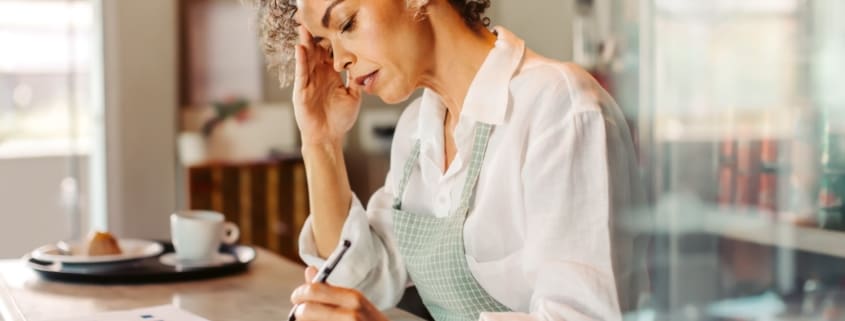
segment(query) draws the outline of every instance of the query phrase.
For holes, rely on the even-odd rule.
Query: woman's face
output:
[[[298,19],[313,36],[318,45],[332,51],[334,68],[339,72],[345,70],[350,74],[351,80],[358,83],[367,92],[378,96],[387,103],[398,103],[407,99],[420,84],[420,80],[425,70],[430,69],[433,38],[425,20],[414,18],[415,10],[406,8],[406,0],[298,0]]]

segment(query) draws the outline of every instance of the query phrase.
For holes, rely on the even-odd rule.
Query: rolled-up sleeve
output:
[[[415,101],[405,111],[397,124],[395,137],[391,149],[391,168],[386,177],[384,185],[373,194],[365,208],[354,193],[346,221],[343,226],[340,239],[351,241],[352,245],[349,250],[328,279],[328,283],[338,286],[358,289],[375,305],[382,310],[395,307],[409,283],[409,278],[394,238],[392,222],[394,196],[396,188],[394,173],[396,164],[404,164],[410,152],[415,115],[418,111],[419,102]],[[312,217],[308,217],[299,236],[299,255],[309,266],[321,267],[325,261],[318,255],[312,227]]]
[[[341,239],[351,241],[352,245],[328,279],[328,283],[337,286],[358,289],[374,304],[381,309],[387,309],[395,306],[404,292],[408,280],[406,272],[392,238],[392,215],[391,211],[392,195],[385,191],[389,186],[384,186],[372,196],[366,210],[362,205],[359,199],[353,195],[353,200],[341,234]],[[316,244],[311,227],[311,216],[305,222],[299,241],[299,251],[303,261],[310,266],[321,267],[326,262],[317,253]]]
[[[528,146],[523,174],[525,203],[527,215],[527,233],[523,263],[523,274],[533,286],[529,313],[483,313],[480,319],[485,321],[516,320],[572,321],[577,320],[621,320],[611,259],[611,249],[609,219],[612,209],[605,120],[598,108],[587,108],[573,111],[560,124],[549,126]]]

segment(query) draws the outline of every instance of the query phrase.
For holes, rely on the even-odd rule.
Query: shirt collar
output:
[[[493,125],[499,125],[504,123],[509,102],[509,84],[524,55],[525,49],[524,41],[520,39],[507,30],[501,27],[496,27],[497,40],[493,48],[477,73],[468,90],[461,113],[461,117],[467,116],[477,121]]]
[[[525,51],[524,41],[502,27],[494,27],[497,37],[493,48],[485,59],[470,85],[461,113],[460,118],[468,117],[473,120],[493,125],[501,125],[505,120],[509,103],[509,86],[511,79],[522,61]],[[422,96],[418,130],[419,138],[427,139],[441,137],[443,130],[442,123],[445,116],[445,108],[439,96],[433,91],[429,89],[425,89]]]

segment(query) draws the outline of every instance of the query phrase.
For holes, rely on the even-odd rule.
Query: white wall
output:
[[[66,208],[62,206],[61,195],[61,181],[70,174],[70,170],[67,156],[46,156],[40,157],[0,158],[0,241],[0,258],[19,258],[26,252],[44,244],[71,237],[70,223]],[[83,157],[79,161],[80,191],[88,191],[87,176],[87,160]],[[87,211],[83,202],[82,209],[83,216]]]
[[[178,83],[177,78],[177,2],[170,0],[127,1],[123,0],[102,0],[103,9],[103,39],[105,66],[105,118],[106,122],[108,226],[118,236],[169,239],[169,215],[177,206],[175,139]]]
[[[501,25],[525,40],[528,48],[544,56],[561,60],[570,60],[572,55],[571,19],[574,12],[574,0],[537,0],[525,1],[503,0],[492,0],[492,4],[489,14],[493,25]]]

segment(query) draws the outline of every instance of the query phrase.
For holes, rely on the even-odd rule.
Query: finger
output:
[[[301,286],[292,293],[291,302],[294,304],[301,304],[307,302],[313,302],[330,305],[333,305],[349,309],[356,310],[361,307],[366,299],[357,291],[345,288],[335,287],[322,283],[309,283]]]
[[[295,312],[296,319],[299,321],[321,320],[336,320],[340,321],[351,320],[355,320],[353,311],[346,309],[340,307],[317,303],[309,302],[298,306]]]
[[[297,28],[297,32],[299,35],[299,44],[305,47],[305,53],[311,55],[310,60],[315,62],[324,63],[328,60],[330,65],[331,63],[328,51],[322,47],[317,45],[314,41],[314,37],[308,29],[304,28],[306,27],[301,25]]]
[[[359,86],[353,77],[352,73],[347,71],[346,76],[347,76],[346,85],[347,83],[346,89],[347,93],[351,96],[355,98],[359,98],[362,90],[361,86]]]
[[[306,86],[308,82],[308,69],[307,65],[308,61],[305,52],[305,48],[301,45],[295,45],[295,69],[294,90],[300,90]]]
[[[314,46],[313,42],[313,38],[309,31],[302,25],[301,24],[298,28],[298,33],[300,41],[300,44],[304,45],[308,50],[313,49],[312,47]]]
[[[305,278],[305,282],[307,283],[311,283],[313,279],[314,279],[318,272],[317,268],[312,266],[307,267],[304,272]]]
[[[350,89],[357,85],[354,80],[352,74],[352,72],[348,71],[346,71],[346,80],[345,82],[346,86],[344,86],[348,89]]]

